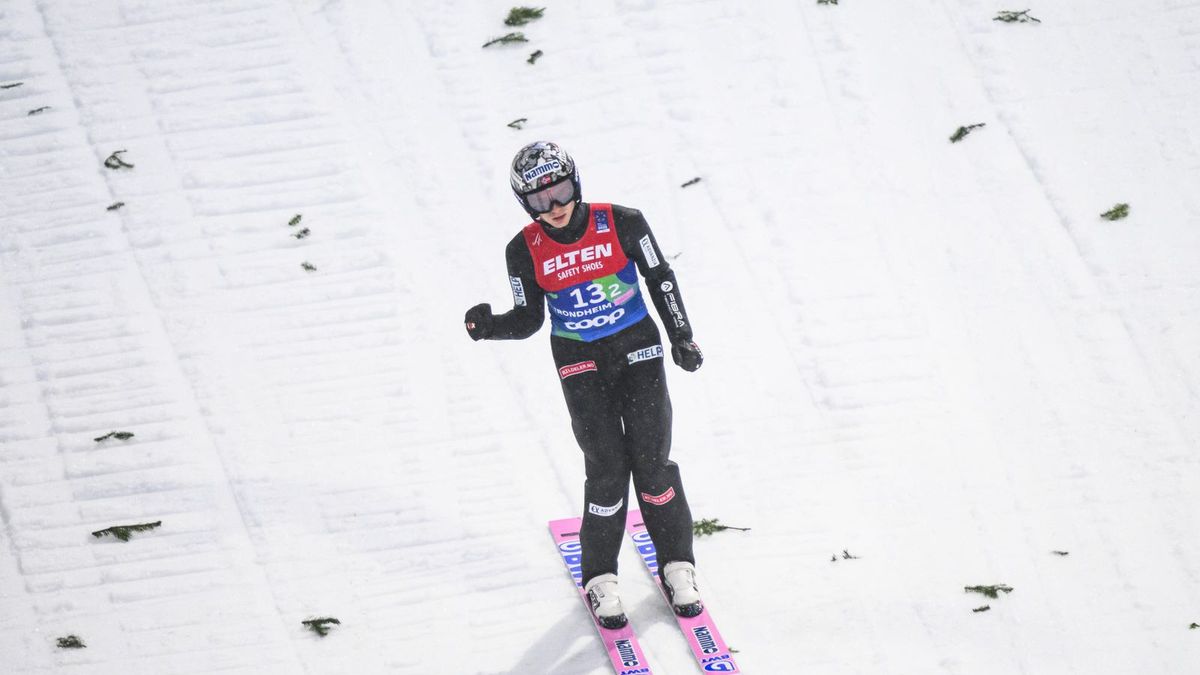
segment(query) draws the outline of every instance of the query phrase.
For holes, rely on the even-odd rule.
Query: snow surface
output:
[[[507,161],[524,142],[558,139],[581,163],[587,198],[641,207],[675,266],[707,363],[696,375],[670,367],[676,443],[694,515],[752,528],[696,541],[703,590],[745,673],[1198,673],[1200,664],[1200,500],[1200,0],[1061,0],[1031,9],[1041,23],[997,23],[998,5],[974,0],[551,1],[523,45],[490,47],[512,2],[449,0],[0,0],[0,86],[0,137],[0,662],[8,673],[610,673],[604,653],[552,546],[545,522],[581,511],[582,468],[543,333],[523,342],[471,343],[460,317],[475,302],[509,303],[502,247],[525,221],[506,187]],[[695,673],[689,651],[630,546],[623,551],[625,600],[656,673]],[[162,527],[125,543],[89,534],[108,526],[162,520]],[[995,600],[964,592],[964,585],[1003,583],[1016,590]],[[300,623],[324,615],[342,620],[322,639]],[[107,170],[102,161],[119,149],[135,169]],[[1132,205],[1125,221],[1098,217],[1119,201]],[[960,125],[986,123],[957,145],[947,139]],[[56,637],[80,635],[87,649],[57,649]],[[136,433],[129,441],[92,439],[116,429]]]

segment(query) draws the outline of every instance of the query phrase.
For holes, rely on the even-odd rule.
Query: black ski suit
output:
[[[670,460],[672,410],[666,384],[659,330],[648,314],[613,333],[590,341],[554,334],[550,344],[576,437],[585,457],[584,517],[581,532],[583,583],[600,574],[617,572],[618,554],[623,538],[631,476],[645,523],[655,545],[660,566],[676,561],[694,562],[692,543],[692,519],[676,462]],[[568,225],[558,230],[538,221],[540,229],[528,227],[508,244],[505,254],[514,297],[513,310],[493,317],[489,307],[481,304],[467,313],[468,330],[474,320],[484,324],[471,333],[474,339],[523,339],[538,331],[544,322],[547,291],[539,285],[531,249],[538,232],[560,244],[580,243],[593,225],[591,204],[578,203]],[[681,300],[676,279],[640,211],[615,205],[611,206],[612,223],[621,251],[645,280],[652,301],[667,330],[673,352],[693,350],[691,363],[680,364],[691,371],[699,367],[701,357],[692,340],[692,331]]]

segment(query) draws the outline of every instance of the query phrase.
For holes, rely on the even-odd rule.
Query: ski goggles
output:
[[[523,203],[536,213],[545,213],[551,211],[555,204],[562,205],[568,204],[575,199],[575,188],[573,179],[567,178],[541,189],[521,195]]]

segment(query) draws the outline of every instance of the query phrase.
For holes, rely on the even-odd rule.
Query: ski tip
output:
[[[547,524],[549,529],[556,539],[563,539],[578,538],[581,524],[581,518],[566,518],[562,519],[549,520]]]

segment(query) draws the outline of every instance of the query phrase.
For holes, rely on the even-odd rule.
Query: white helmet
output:
[[[562,204],[581,201],[581,189],[579,175],[574,161],[569,154],[554,142],[538,141],[525,146],[518,151],[511,164],[510,184],[516,197],[526,211],[533,217],[550,210],[555,203]]]

